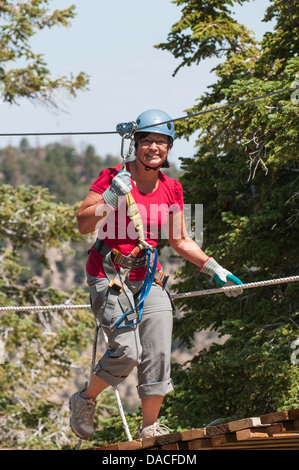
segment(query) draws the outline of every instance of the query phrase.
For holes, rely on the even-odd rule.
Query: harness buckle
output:
[[[123,290],[123,286],[116,283],[115,280],[111,280],[109,284],[109,287],[115,291],[120,294],[122,291]]]
[[[112,257],[112,261],[114,265],[118,265],[121,264],[121,259],[119,259],[118,263],[117,260],[119,257],[122,258],[121,252],[118,250],[114,248],[113,250],[112,248],[112,254],[111,252]]]
[[[168,280],[169,276],[165,275],[161,270],[159,272],[157,269],[155,276],[155,281],[159,286],[164,287],[166,284]]]
[[[116,249],[112,249],[112,261],[114,266],[118,265],[125,268],[129,268],[128,269],[132,268],[132,263],[134,260],[127,257],[123,255],[120,251]]]

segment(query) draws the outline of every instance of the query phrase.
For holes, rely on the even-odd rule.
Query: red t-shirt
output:
[[[131,179],[132,188],[131,193],[137,205],[143,222],[144,232],[144,240],[152,246],[156,247],[159,240],[159,232],[168,219],[169,212],[175,213],[183,210],[183,193],[181,184],[176,180],[169,177],[159,171],[159,183],[157,189],[152,193],[143,193],[139,191]],[[99,227],[98,236],[107,245],[111,248],[115,248],[125,255],[129,255],[138,242],[138,235],[132,222],[127,214],[127,210],[125,198],[123,200],[118,210],[110,212],[103,227]],[[121,164],[115,167],[103,170],[92,184],[89,189],[101,194],[111,185],[112,180],[121,169]],[[105,277],[105,273],[102,265],[102,256],[93,247],[90,251],[86,267],[88,274],[97,277]],[[130,275],[130,280],[140,280],[144,278],[145,272],[145,268],[136,268],[131,270]],[[158,262],[157,269],[162,268],[158,260]],[[138,255],[142,256],[143,252]]]

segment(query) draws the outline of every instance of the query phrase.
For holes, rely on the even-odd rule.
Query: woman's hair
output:
[[[135,133],[134,137],[135,141],[135,153],[136,155],[137,148],[139,141],[147,137],[150,133],[151,132],[137,132],[139,133]],[[168,163],[168,158],[166,158],[161,166],[161,168],[169,168],[170,166],[169,161]],[[167,136],[168,140],[168,150],[169,150],[171,143],[172,145],[173,139],[169,136]]]

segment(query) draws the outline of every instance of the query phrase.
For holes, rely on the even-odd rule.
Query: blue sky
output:
[[[180,17],[180,9],[169,0],[152,0],[148,2],[141,0],[116,0],[109,2],[98,0],[53,0],[48,3],[51,9],[67,7],[73,3],[76,7],[77,15],[69,28],[58,27],[38,32],[31,42],[35,52],[43,53],[53,77],[75,75],[82,70],[90,75],[89,91],[79,93],[77,99],[68,99],[59,95],[58,101],[63,108],[63,112],[52,111],[40,105],[31,103],[24,99],[19,101],[19,106],[2,103],[0,107],[0,115],[1,133],[36,132],[61,132],[114,131],[117,123],[136,119],[140,112],[150,108],[161,108],[174,118],[185,115],[185,110],[193,105],[198,97],[207,90],[207,86],[215,81],[210,71],[216,61],[208,60],[195,66],[180,70],[176,77],[171,76],[178,64],[170,53],[154,49],[154,45],[165,41],[172,26]],[[54,141],[71,144],[80,150],[90,144],[94,146],[98,155],[103,156],[107,154],[119,155],[121,139],[118,135],[97,136],[29,137],[29,141],[32,146],[45,144]],[[270,0],[250,0],[250,2],[235,8],[235,17],[255,32],[257,39],[261,38],[265,31],[271,29],[271,25],[261,22],[265,10]],[[171,154],[172,160],[179,166],[179,156],[189,157],[194,154],[194,138],[188,142],[181,140],[177,140]],[[17,146],[22,138],[0,137],[0,149],[9,144]]]

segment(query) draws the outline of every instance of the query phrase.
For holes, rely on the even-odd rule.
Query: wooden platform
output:
[[[156,437],[141,439],[113,444],[101,447],[93,447],[88,450],[119,451],[129,450],[131,451],[144,450],[177,451],[218,450],[232,449],[239,450],[277,450],[299,450],[299,409],[292,409],[292,410],[276,412],[258,417],[247,418],[207,427],[182,431]]]

